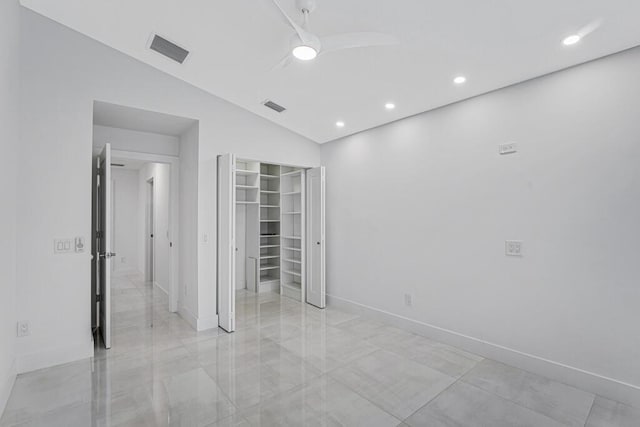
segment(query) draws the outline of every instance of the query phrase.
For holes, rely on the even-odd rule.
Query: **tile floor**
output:
[[[18,376],[0,426],[305,426],[557,426],[620,427],[640,426],[640,410],[460,350],[422,337],[331,308],[321,310],[272,294],[258,295],[240,291],[237,300],[237,332],[230,334],[217,330],[197,333],[177,315],[167,312],[167,296],[145,284],[137,275],[119,277],[114,281],[113,346],[108,352],[98,347],[94,358]]]

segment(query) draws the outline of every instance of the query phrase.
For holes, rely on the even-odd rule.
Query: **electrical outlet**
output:
[[[24,337],[30,335],[30,325],[29,321],[19,321],[17,324],[17,337]]]
[[[512,240],[509,240],[505,241],[505,255],[508,256],[515,256],[522,257],[523,255],[523,242],[521,241]]]
[[[405,294],[404,296],[404,300],[405,306],[410,307],[412,306],[412,295],[410,294]]]
[[[500,144],[499,147],[499,153],[500,155],[516,153],[517,151],[517,145],[514,141],[510,143]]]

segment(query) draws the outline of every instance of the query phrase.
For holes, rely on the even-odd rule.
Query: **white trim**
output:
[[[218,327],[218,315],[207,318],[200,319],[196,316],[187,308],[182,305],[181,304],[178,310],[178,314],[194,329],[198,332]]]
[[[5,408],[14,385],[16,377],[16,358],[14,357],[7,373],[7,377],[2,379],[2,384],[0,384],[0,418],[2,417]]]
[[[169,295],[168,291],[163,287],[158,283],[160,282],[154,281],[154,287],[158,288],[161,291],[167,295]]]
[[[629,405],[640,408],[640,387],[638,386],[554,361],[462,334],[436,326],[421,322],[365,305],[343,298],[327,294],[327,304],[407,330],[412,332],[506,364],[541,375],[546,377]]]
[[[195,330],[197,330],[197,323],[198,325],[197,317],[187,308],[182,305],[180,305],[178,309],[178,314]]]
[[[22,373],[29,372],[40,369],[55,366],[88,358],[93,357],[94,353],[93,340],[91,339],[88,341],[71,345],[66,345],[41,352],[20,355],[17,362],[17,372]]]
[[[218,315],[215,315],[210,317],[201,319],[197,319],[197,328],[196,328],[198,332],[207,330],[209,329],[218,328],[218,324],[219,320]]]
[[[123,150],[112,150],[112,157],[124,158],[134,160],[142,160],[157,163],[170,164],[170,231],[172,246],[170,253],[170,282],[168,291],[169,299],[169,312],[178,312],[179,280],[179,251],[180,247],[179,224],[179,168],[180,158],[176,156],[136,152]]]

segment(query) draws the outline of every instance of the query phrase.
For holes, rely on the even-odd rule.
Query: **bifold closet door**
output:
[[[97,255],[99,272],[97,285],[99,306],[99,327],[105,348],[111,348],[111,273],[112,265],[111,258],[116,255],[112,251],[112,221],[113,215],[111,169],[111,145],[107,143],[98,158],[98,175],[97,179],[98,203],[98,230]]]
[[[326,304],[325,257],[325,167],[319,167],[307,170],[306,175],[306,207],[307,229],[307,251],[306,262],[307,266],[306,270],[307,274],[306,287],[306,302],[320,308],[325,308]]]
[[[217,278],[219,326],[228,332],[233,332],[235,328],[235,282],[236,278],[235,259],[235,247],[236,227],[235,223],[236,213],[235,170],[236,160],[233,154],[218,155],[218,180],[217,191],[218,219],[217,226],[218,247]]]

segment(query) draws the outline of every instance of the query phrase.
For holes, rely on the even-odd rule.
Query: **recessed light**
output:
[[[345,125],[346,124],[342,121],[338,121],[337,120],[336,125],[339,128],[343,128]]]
[[[391,110],[395,108],[395,104],[390,102],[389,102],[385,104],[385,108],[388,110]]]
[[[314,59],[317,55],[317,50],[312,47],[304,45],[300,45],[293,48],[292,53],[297,59],[301,60],[306,61]]]
[[[581,36],[576,34],[566,37],[563,41],[564,46],[568,46],[573,45],[577,43],[581,40]]]
[[[466,77],[462,76],[459,76],[455,77],[454,80],[453,80],[455,84],[462,84],[466,82]]]

